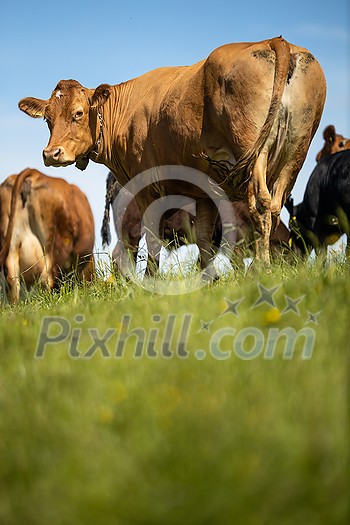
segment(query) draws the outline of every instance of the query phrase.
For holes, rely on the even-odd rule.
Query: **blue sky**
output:
[[[332,123],[344,136],[350,136],[350,15],[348,0],[338,0],[334,7],[328,2],[318,0],[283,2],[239,2],[220,0],[184,1],[168,2],[164,1],[106,0],[102,2],[86,0],[81,2],[63,0],[46,3],[35,0],[25,4],[15,1],[3,3],[1,10],[0,56],[1,86],[0,109],[1,119],[0,134],[1,180],[28,167],[34,167],[49,175],[62,177],[77,184],[88,196],[96,220],[96,248],[101,248],[99,231],[103,212],[106,168],[91,162],[84,173],[73,167],[61,168],[47,168],[43,165],[41,153],[48,140],[48,128],[42,120],[29,118],[17,109],[18,100],[26,96],[48,98],[59,79],[74,78],[91,89],[102,83],[116,84],[142,74],[159,66],[191,64],[203,59],[216,47],[229,42],[258,41],[282,34],[287,40],[310,50],[320,62],[326,75],[328,90],[323,118],[293,192],[296,201],[301,200],[309,176],[315,164],[315,156],[323,144],[322,134],[324,127]]]

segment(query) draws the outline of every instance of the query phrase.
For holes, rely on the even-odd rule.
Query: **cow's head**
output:
[[[323,133],[323,137],[325,142],[323,149],[318,153],[316,157],[316,161],[318,162],[327,155],[335,153],[341,151],[345,149],[350,149],[350,139],[346,138],[341,135],[336,133],[334,125],[330,125],[325,128]]]
[[[80,169],[84,169],[88,162],[88,155],[96,146],[101,137],[101,126],[102,118],[99,111],[110,95],[111,86],[104,84],[93,90],[83,87],[80,83],[74,80],[60,80],[49,99],[45,100],[30,97],[22,99],[19,103],[19,108],[33,118],[45,118],[50,131],[50,137],[48,145],[43,151],[44,165],[49,166],[65,166],[75,163]]]

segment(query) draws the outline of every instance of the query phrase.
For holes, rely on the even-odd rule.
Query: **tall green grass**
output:
[[[26,294],[20,305],[1,308],[0,397],[0,523],[5,525],[152,524],[335,525],[348,523],[349,468],[349,352],[350,266],[341,260],[325,268],[319,264],[308,266],[300,262],[296,264],[275,263],[270,274],[239,271],[191,294],[174,296],[157,295],[121,278],[84,283],[66,282],[60,290],[51,293],[38,289]],[[286,357],[284,338],[279,339],[273,359],[263,358],[269,332],[293,327],[297,332],[306,327],[314,331],[315,341],[311,357],[303,358],[303,338],[298,339],[293,354]],[[45,315],[66,318],[73,329],[65,341],[46,345],[41,358],[34,357]],[[234,339],[247,327],[261,331],[265,345],[261,352],[249,359],[249,349],[255,345],[252,336],[244,339],[245,354],[237,355]],[[133,329],[144,330],[148,341],[152,336],[156,344],[135,358],[136,336],[127,338],[122,357],[115,357],[117,343]],[[276,305],[258,304],[260,284],[269,289],[279,285],[273,297]],[[100,347],[91,352],[92,334],[101,338],[109,328],[114,330],[106,343],[109,358]],[[161,344],[170,314],[174,320],[173,334],[165,355]],[[190,319],[186,347],[180,351],[178,343],[185,318]],[[227,333],[220,341],[220,354],[211,351],[210,340],[220,333]],[[297,306],[299,313],[286,309],[286,298],[301,299]],[[50,324],[49,338],[60,334],[60,324]],[[226,311],[238,299],[237,314]],[[310,321],[309,313],[318,314],[317,323]]]

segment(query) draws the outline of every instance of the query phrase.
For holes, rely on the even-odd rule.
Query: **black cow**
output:
[[[296,206],[293,205],[293,200],[289,199],[286,206],[291,216],[290,223],[292,248],[297,252],[307,255],[314,249],[318,253],[329,245],[334,244],[344,233],[347,237],[347,254],[350,255],[350,149],[323,157],[315,167],[308,181],[302,202]]]

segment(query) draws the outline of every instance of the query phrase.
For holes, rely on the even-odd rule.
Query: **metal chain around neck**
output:
[[[99,134],[98,138],[92,149],[82,158],[76,162],[75,166],[82,171],[85,170],[89,163],[90,155],[94,154],[96,159],[98,155],[98,149],[102,139],[103,133],[102,127],[103,123],[103,121],[102,114],[98,111],[97,113],[99,120],[100,125]]]
[[[97,157],[98,153],[98,149],[102,139],[103,133],[103,120],[102,115],[98,110],[97,115],[99,119],[100,126],[99,131],[99,135],[97,140],[93,148],[90,152],[90,154],[94,153]]]

